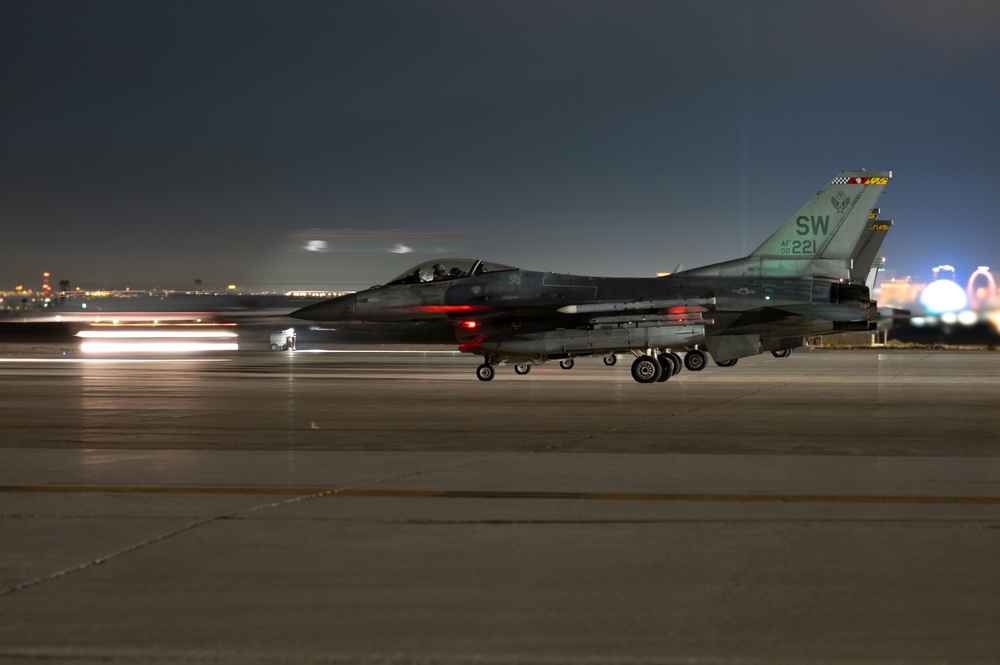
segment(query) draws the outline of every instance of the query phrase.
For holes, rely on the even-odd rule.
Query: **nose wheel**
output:
[[[478,380],[485,381],[491,381],[495,375],[495,370],[493,366],[487,363],[484,363],[477,368],[476,372]]]

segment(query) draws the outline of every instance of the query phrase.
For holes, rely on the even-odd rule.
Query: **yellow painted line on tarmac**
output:
[[[789,503],[914,504],[1000,505],[1000,496],[843,495],[719,493],[652,493],[458,490],[423,490],[338,488],[254,487],[220,486],[210,487],[186,486],[51,485],[0,486],[0,493],[95,494],[248,495],[318,496],[345,497],[394,498],[508,499],[682,502]]]

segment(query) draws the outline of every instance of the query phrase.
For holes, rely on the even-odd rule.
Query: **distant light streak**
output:
[[[210,351],[238,351],[238,343],[202,342],[132,342],[128,343],[118,342],[83,342],[80,349],[84,353],[180,353]]]
[[[192,362],[191,358],[166,358],[162,357],[152,358],[123,358],[62,357],[58,358],[0,358],[0,363],[15,364],[123,364],[148,363]],[[197,358],[197,362],[231,362],[228,358],[203,358]]]
[[[323,240],[310,240],[305,244],[304,248],[306,251],[315,252],[322,252],[324,253],[329,251],[328,243]]]
[[[238,336],[235,332],[223,330],[153,330],[115,329],[113,330],[90,330],[80,331],[76,336],[86,340],[95,339],[109,341],[84,341],[79,349],[84,353],[182,353],[212,351],[238,351],[237,341],[214,341],[219,339],[234,340]],[[185,340],[183,341],[161,341],[163,340]]]
[[[87,330],[78,332],[76,336],[82,338],[115,339],[138,338],[200,338],[204,339],[211,338],[234,338],[238,335],[232,331],[212,330],[197,331],[177,330],[126,330]]]
[[[232,322],[203,322],[199,321],[195,322],[156,322],[152,324],[148,322],[120,322],[116,320],[112,322],[95,322],[90,325],[95,328],[104,327],[124,328],[127,327],[142,327],[147,328],[151,326],[158,328],[158,329],[166,326],[173,327],[195,327],[199,328],[216,327],[236,327],[237,324]]]

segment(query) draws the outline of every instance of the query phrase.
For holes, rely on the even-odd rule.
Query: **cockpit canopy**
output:
[[[457,259],[435,259],[421,264],[412,268],[390,281],[387,285],[404,284],[414,284],[426,282],[452,280],[477,275],[518,270],[518,268],[496,263],[479,260],[455,258]]]

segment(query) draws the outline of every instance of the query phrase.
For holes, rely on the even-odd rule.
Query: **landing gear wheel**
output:
[[[692,350],[685,355],[684,362],[684,366],[690,371],[700,371],[705,368],[707,361],[707,356],[702,350]]]
[[[489,363],[484,363],[477,368],[476,372],[478,380],[485,381],[491,381],[495,375],[495,369]]]
[[[777,350],[771,351],[772,356],[776,358],[785,358],[791,355],[793,349],[781,349]]]
[[[673,352],[669,352],[667,355],[670,357],[673,362],[673,367],[672,376],[676,375],[680,372],[683,367],[683,362],[679,355]]]
[[[567,370],[571,369],[574,365],[574,360],[571,358],[567,358],[559,361],[559,365],[562,369]]]
[[[614,366],[617,362],[617,356],[611,354],[603,358],[603,361],[606,366]]]
[[[730,359],[732,360],[720,361],[715,361],[718,366],[726,368],[731,367],[737,364],[738,359]]]
[[[667,380],[676,373],[676,366],[671,354],[664,353],[658,355],[656,358],[662,369],[661,375],[657,380],[657,382],[663,382]]]
[[[640,383],[655,383],[661,376],[664,370],[653,356],[644,355],[637,358],[632,365],[631,372],[634,380]]]
[[[514,372],[519,375],[525,375],[529,373],[531,369],[531,366],[527,364],[519,364],[514,366]]]

